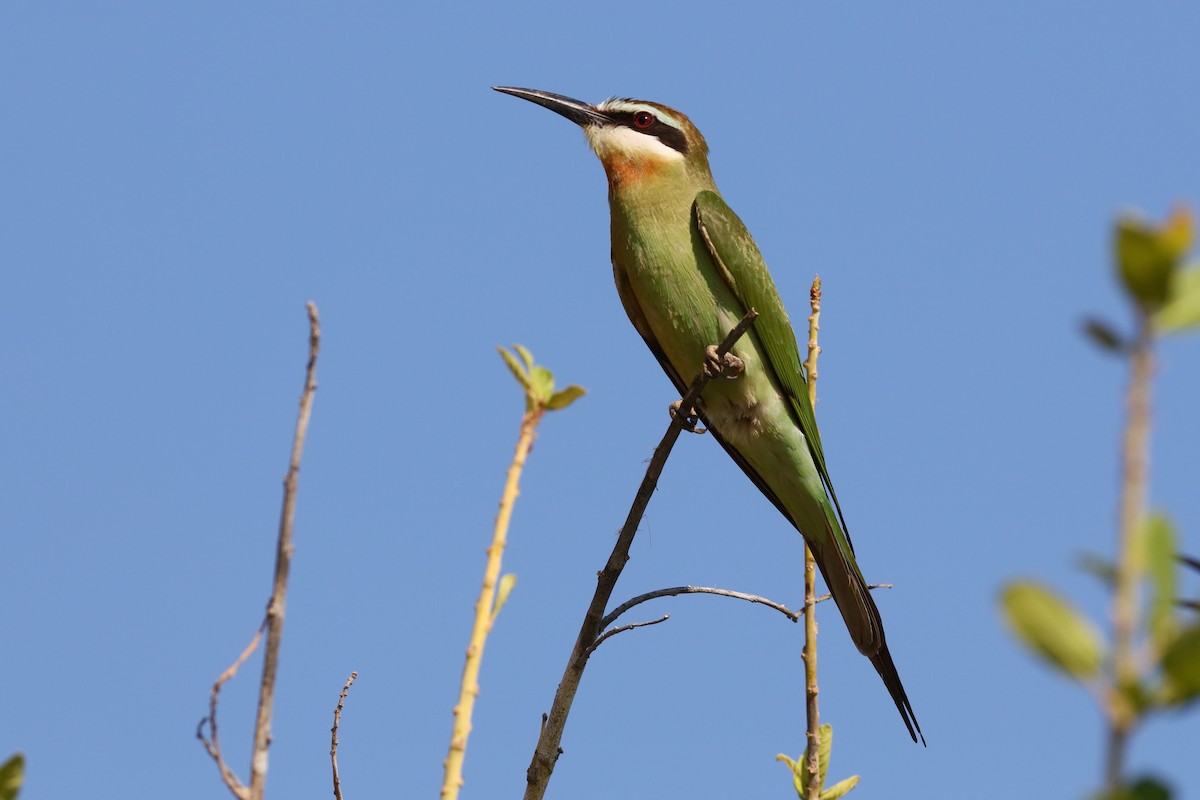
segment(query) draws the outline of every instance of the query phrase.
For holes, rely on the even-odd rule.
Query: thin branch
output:
[[[806,541],[804,547],[804,595],[805,639],[802,657],[805,665],[806,729],[806,768],[808,775],[806,790],[806,800],[819,800],[821,790],[819,753],[821,744],[819,720],[817,669],[817,639],[818,629],[815,612],[816,599],[815,595],[816,565],[811,549]],[[815,276],[810,289],[810,300],[809,333],[805,371],[809,400],[815,417],[817,370],[817,363],[820,350],[818,339],[821,293],[821,282],[819,276]]]
[[[782,604],[757,595],[717,588],[686,585],[656,590],[637,596],[623,603],[611,612],[602,620],[601,629],[605,628],[630,609],[650,600],[662,597],[676,596],[686,594],[709,594],[728,597],[766,606],[776,610],[795,623],[805,616],[805,608],[793,611]],[[814,605],[832,599],[832,595],[827,593],[814,598]],[[869,584],[867,589],[893,588],[893,583]]]
[[[560,745],[567,718],[588,658],[588,651],[598,636],[605,609],[626,562],[639,524],[656,486],[668,456],[684,427],[689,409],[694,409],[701,392],[710,378],[702,368],[681,401],[681,412],[673,417],[651,460],[607,563],[598,576],[597,587],[582,624],[528,769],[525,800],[539,800],[543,798],[560,751]],[[718,346],[717,355],[721,359],[749,328],[758,314],[752,308]]]
[[[495,619],[497,589],[512,511],[519,492],[520,478],[536,437],[536,429],[546,410],[544,406],[533,402],[523,416],[516,447],[506,478],[490,544],[488,548],[483,581],[475,606],[475,614],[460,685],[460,694],[453,709],[454,723],[447,756],[444,762],[444,776],[440,795],[443,800],[456,800],[463,783],[462,773],[468,739],[471,729],[474,704],[479,692],[479,677],[485,645]]]
[[[249,786],[249,800],[263,800],[269,747],[271,740],[271,720],[279,655],[285,613],[287,582],[293,549],[293,533],[299,470],[316,388],[316,367],[321,335],[318,312],[314,303],[308,302],[307,309],[310,329],[308,358],[304,387],[301,395],[289,466],[284,482],[284,493],[277,544],[273,590],[267,611],[267,634],[255,727]]]
[[[335,800],[342,800],[339,771],[337,759],[337,750],[339,745],[338,732],[341,715],[348,692],[357,677],[357,671],[351,673],[344,685],[335,708],[333,725],[331,729],[331,748],[330,752],[332,772],[333,790]]]
[[[804,616],[804,610],[792,611],[782,604],[757,595],[717,588],[687,585],[656,590],[635,597],[621,604],[601,620],[601,629],[606,628],[629,609],[653,599],[688,594],[708,594],[729,597],[763,605],[778,611],[794,623]]]
[[[293,549],[292,538],[299,467],[316,389],[315,369],[320,343],[320,326],[318,312],[314,303],[308,302],[306,307],[309,323],[309,349],[304,386],[299,403],[299,412],[293,439],[288,471],[284,481],[284,493],[277,545],[274,584],[264,620],[251,642],[238,658],[216,681],[211,692],[209,717],[201,720],[197,728],[197,736],[217,765],[225,784],[238,800],[262,800],[267,766],[267,752],[270,742],[270,723],[284,614],[288,569]],[[231,679],[260,643],[265,629],[267,638],[254,735],[250,786],[243,785],[223,758],[217,731],[217,706],[219,692],[224,683]],[[207,722],[211,737],[205,738],[203,728]]]
[[[225,761],[220,747],[217,722],[217,713],[219,693],[224,684],[233,678],[244,663],[259,645],[266,625],[265,618],[248,645],[238,657],[215,681],[210,693],[209,715],[201,719],[197,727],[196,735],[217,765],[225,784],[236,797],[245,799],[248,795],[248,790]],[[207,723],[210,735],[206,737],[203,730]]]
[[[666,621],[670,618],[670,614],[665,614],[661,617],[653,620],[627,624],[607,631],[598,637],[587,650],[588,657],[606,640],[612,636],[626,631],[658,624]]]
[[[1148,455],[1150,420],[1150,397],[1153,367],[1153,333],[1150,321],[1143,312],[1139,312],[1138,332],[1130,352],[1131,371],[1126,400],[1127,420],[1122,443],[1121,491],[1118,510],[1118,549],[1117,570],[1112,610],[1114,645],[1113,654],[1114,682],[1109,691],[1109,701],[1106,706],[1109,728],[1105,775],[1107,790],[1115,792],[1122,784],[1126,744],[1137,715],[1120,687],[1135,685],[1138,680],[1137,655],[1135,651],[1135,630],[1139,616],[1138,583],[1142,568],[1136,537],[1137,531],[1144,519],[1148,476]]]

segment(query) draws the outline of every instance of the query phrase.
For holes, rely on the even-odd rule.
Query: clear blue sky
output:
[[[347,673],[360,672],[343,717],[341,761],[347,798],[435,796],[483,556],[522,404],[493,347],[517,341],[589,396],[546,422],[527,470],[504,568],[520,577],[487,650],[463,797],[514,797],[602,562],[666,420],[672,389],[625,319],[611,282],[603,171],[569,122],[487,87],[529,85],[596,101],[613,94],[663,101],[688,113],[708,138],[721,191],[754,233],[796,319],[815,271],[826,283],[819,413],[831,468],[868,578],[897,586],[879,598],[892,648],[930,747],[913,747],[874,672],[827,613],[821,652],[823,714],[836,728],[833,774],[862,774],[856,797],[1077,798],[1099,780],[1102,736],[1091,700],[1019,651],[996,616],[997,589],[1012,576],[1041,576],[1103,619],[1104,594],[1071,566],[1079,551],[1111,552],[1122,368],[1078,335],[1084,313],[1126,320],[1108,260],[1109,223],[1122,206],[1161,216],[1176,199],[1200,200],[1195,6],[1169,3],[837,4],[657,4],[7,3],[0,10],[0,365],[0,521],[3,545],[0,754],[28,753],[27,798],[227,796],[193,735],[212,681],[241,650],[259,620],[268,591],[279,500],[305,355],[305,300],[318,302],[325,328],[319,391],[304,468],[268,790],[273,798],[327,796],[330,714]],[[635,619],[671,612],[671,622],[606,642],[586,672],[551,788],[553,797],[792,797],[787,771],[773,757],[802,749],[800,629],[767,610],[713,597],[664,600]],[[683,583],[724,586],[795,603],[801,594],[801,541],[709,438],[686,437],[669,464],[616,597]],[[1163,347],[1156,392],[1153,502],[1171,510],[1195,552],[1200,340]],[[1137,738],[1132,759],[1200,798],[1200,714],[1163,719]],[[222,732],[233,764],[245,776],[254,671],[226,691]]]

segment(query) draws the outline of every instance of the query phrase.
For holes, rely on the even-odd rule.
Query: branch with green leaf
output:
[[[1200,622],[1179,612],[1188,602],[1180,600],[1178,582],[1180,559],[1177,533],[1167,514],[1148,510],[1150,414],[1155,343],[1163,337],[1200,329],[1200,264],[1184,263],[1194,237],[1194,218],[1188,210],[1178,209],[1160,226],[1127,215],[1117,222],[1113,246],[1118,275],[1133,312],[1133,331],[1124,334],[1107,322],[1089,318],[1084,330],[1099,346],[1128,360],[1130,374],[1126,400],[1127,419],[1122,438],[1117,553],[1115,563],[1093,555],[1085,557],[1083,568],[1102,579],[1111,591],[1111,638],[1107,642],[1098,627],[1051,589],[1034,581],[1015,581],[1004,588],[1001,597],[1002,612],[1015,634],[1027,647],[1065,675],[1087,687],[1097,700],[1108,727],[1103,800],[1163,800],[1171,791],[1157,779],[1144,776],[1132,780],[1126,775],[1125,758],[1131,733],[1156,714],[1189,706],[1200,697]]]
[[[516,581],[515,575],[499,576],[513,507],[519,492],[519,482],[540,421],[546,412],[565,408],[585,393],[584,389],[574,384],[556,392],[554,377],[550,370],[534,363],[531,353],[521,345],[513,345],[513,352],[497,348],[504,361],[524,391],[525,406],[514,456],[509,468],[487,555],[483,582],[475,607],[475,615],[457,702],[454,708],[454,724],[447,758],[444,763],[444,777],[441,793],[443,800],[456,799],[463,782],[462,771],[475,700],[479,692],[478,680],[486,640]]]

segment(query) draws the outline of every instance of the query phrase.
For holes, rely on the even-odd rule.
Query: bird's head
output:
[[[699,131],[684,114],[662,104],[641,100],[613,98],[594,105],[553,93],[538,90],[496,86],[496,91],[522,98],[554,111],[579,125],[604,166],[611,183],[619,185],[640,181],[652,176],[663,176],[688,172],[710,177],[707,144]]]

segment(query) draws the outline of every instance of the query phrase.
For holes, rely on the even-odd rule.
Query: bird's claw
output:
[[[684,418],[682,426],[683,430],[693,433],[702,434],[706,432],[706,429],[699,426],[700,419],[694,408]],[[682,400],[676,400],[670,405],[669,410],[671,417],[674,418],[681,413]]]
[[[705,351],[704,372],[711,380],[721,376],[728,380],[733,380],[741,377],[745,371],[745,365],[743,360],[729,352],[722,356],[718,355],[718,346],[710,344]]]

